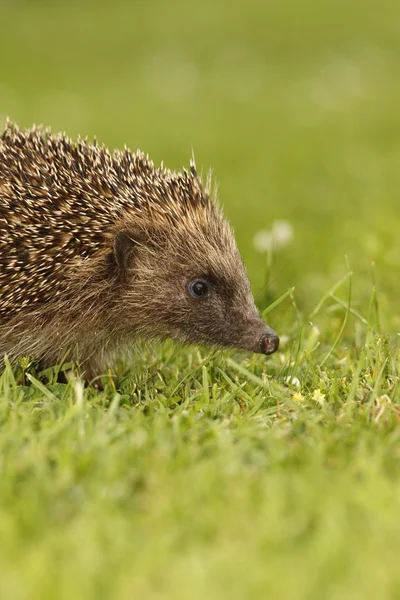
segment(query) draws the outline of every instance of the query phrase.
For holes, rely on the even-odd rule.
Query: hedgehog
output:
[[[138,339],[172,339],[182,343],[226,347],[269,355],[278,349],[279,337],[264,322],[257,311],[247,275],[230,225],[224,217],[210,185],[210,180],[203,186],[192,158],[189,168],[178,172],[155,166],[140,150],[133,154],[128,148],[111,152],[104,146],[79,138],[75,143],[64,134],[52,134],[50,130],[35,126],[25,131],[8,122],[0,138],[0,356],[7,355],[12,363],[22,356],[34,357],[43,368],[57,364],[70,354],[80,366],[82,375],[89,380],[104,372],[107,362],[121,348],[130,346]]]

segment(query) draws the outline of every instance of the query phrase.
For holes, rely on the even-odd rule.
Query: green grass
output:
[[[349,0],[260,2],[184,1],[52,2],[0,1],[1,33],[0,118],[10,117],[24,127],[38,121],[69,133],[94,136],[111,146],[139,147],[174,169],[188,164],[193,146],[198,166],[213,167],[226,214],[233,223],[261,311],[281,297],[265,318],[282,337],[282,350],[271,358],[172,346],[140,346],[117,365],[115,379],[107,378],[104,391],[83,387],[79,381],[57,384],[55,373],[5,369],[0,381],[0,597],[16,600],[124,599],[216,599],[345,600],[392,599],[400,597],[400,403],[399,298],[400,80],[400,5],[394,0],[373,1]],[[293,226],[292,243],[266,256],[254,249],[253,236],[282,218]]]

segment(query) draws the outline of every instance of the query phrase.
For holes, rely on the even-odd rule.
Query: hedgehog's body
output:
[[[247,278],[230,228],[201,184],[192,165],[190,172],[174,173],[162,168],[158,169],[140,153],[132,155],[128,150],[111,154],[105,149],[79,140],[75,145],[63,135],[53,136],[38,129],[22,132],[8,125],[0,140],[0,355],[7,354],[12,360],[21,355],[35,356],[45,364],[55,363],[70,351],[83,364],[88,376],[100,368],[103,357],[121,343],[129,343],[138,337],[170,337],[187,342],[197,342],[236,347],[269,353],[277,348],[277,337],[263,325],[255,309]]]

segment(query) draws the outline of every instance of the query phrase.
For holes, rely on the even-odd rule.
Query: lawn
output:
[[[116,365],[101,392],[76,380],[57,384],[55,370],[39,373],[6,367],[0,379],[0,597],[14,600],[193,599],[353,600],[394,599],[400,597],[400,371],[399,250],[400,128],[400,6],[395,0],[369,1],[353,0],[238,2],[204,0],[193,4],[177,0],[94,2],[1,1],[0,121],[8,116],[22,127],[41,122],[71,135],[94,136],[111,147],[140,147],[156,161],[177,169],[188,164],[193,148],[198,167],[213,168],[224,210],[235,229],[260,310],[282,339],[281,352],[269,357],[166,344],[140,344]],[[284,243],[260,252],[255,235],[276,229],[278,221],[292,233]]]

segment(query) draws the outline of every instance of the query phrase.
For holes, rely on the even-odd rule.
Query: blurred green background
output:
[[[94,137],[112,147],[142,148],[157,164],[162,160],[173,169],[188,164],[193,147],[198,167],[212,168],[219,186],[219,196],[234,227],[256,293],[264,303],[265,257],[254,249],[253,235],[279,218],[289,221],[295,233],[291,244],[274,256],[268,300],[295,284],[299,303],[308,312],[324,291],[346,272],[345,254],[356,273],[357,302],[369,298],[371,287],[371,262],[375,260],[382,305],[386,306],[384,327],[394,333],[400,324],[396,315],[400,254],[398,249],[400,121],[400,5],[393,1],[296,0],[234,2],[205,0],[196,2],[150,0],[105,2],[77,1],[1,0],[0,120],[9,117],[23,127],[39,122],[74,135]]]
[[[399,597],[400,506],[399,350],[374,332],[374,313],[365,327],[361,318],[349,319],[341,307],[327,302],[314,321],[320,331],[306,325],[301,349],[298,324],[307,324],[315,304],[348,270],[346,258],[354,272],[352,307],[367,317],[372,296],[374,262],[383,334],[400,332],[399,292],[400,84],[400,2],[393,0],[346,0],[148,1],[0,0],[0,122],[9,117],[23,128],[39,122],[72,135],[95,137],[111,147],[141,148],[155,160],[177,169],[188,164],[193,148],[199,169],[213,168],[224,210],[232,223],[261,307],[293,285],[301,314],[299,319],[288,299],[268,315],[270,324],[288,339],[274,357],[213,355],[196,348],[175,351],[168,345],[140,353],[133,366],[142,377],[128,382],[119,397],[111,380],[105,391],[31,379],[32,385],[19,385],[8,368],[0,377],[0,596],[11,600],[130,599],[210,600],[256,598],[315,600],[394,599]],[[283,220],[294,235],[285,246],[275,251],[267,274],[267,256],[256,249],[253,236]]]

